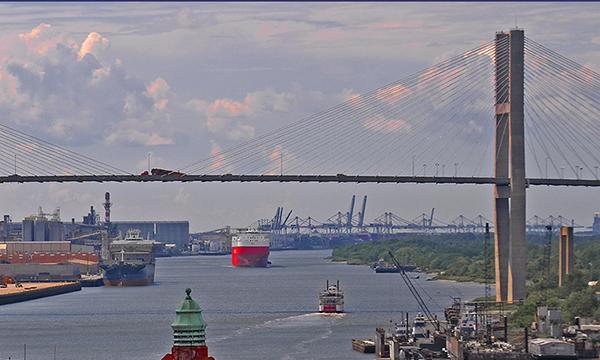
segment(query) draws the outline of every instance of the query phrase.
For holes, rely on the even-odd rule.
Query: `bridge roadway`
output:
[[[335,175],[238,175],[234,174],[210,175],[137,175],[59,175],[37,176],[26,176],[16,175],[0,176],[0,183],[41,183],[56,182],[60,183],[71,182],[85,183],[94,182],[289,182],[346,183],[404,183],[427,184],[489,184],[506,185],[510,184],[510,180],[506,178],[482,177],[446,177],[424,176],[386,176],[352,175],[339,174]],[[529,185],[567,186],[600,187],[600,179],[561,179],[527,178],[525,182]]]

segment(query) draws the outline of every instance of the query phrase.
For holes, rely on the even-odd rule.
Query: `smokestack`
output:
[[[111,193],[107,192],[105,194],[105,201],[103,205],[104,205],[105,213],[105,219],[104,221],[106,225],[110,224],[110,208],[112,204],[110,201],[110,194]]]

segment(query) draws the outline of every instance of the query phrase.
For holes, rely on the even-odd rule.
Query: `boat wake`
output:
[[[236,338],[251,332],[257,329],[281,329],[304,328],[326,329],[328,333],[327,332],[326,338],[331,332],[331,325],[338,319],[342,318],[347,315],[344,313],[330,313],[326,314],[316,312],[318,313],[312,313],[297,315],[269,320],[259,324],[239,329],[225,336],[213,340],[213,342],[220,342],[232,338]],[[318,337],[309,341],[312,342],[318,340]],[[325,335],[319,335],[320,337]]]
[[[316,313],[311,313],[275,319],[267,321],[257,327],[264,328],[283,328],[306,327],[320,327],[338,318],[341,318],[347,314],[341,313],[338,314],[334,313],[325,314],[326,313]]]

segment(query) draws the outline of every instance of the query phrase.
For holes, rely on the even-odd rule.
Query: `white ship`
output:
[[[319,296],[319,312],[324,313],[344,313],[344,295],[339,286],[339,281],[335,284],[329,284],[329,281],[327,281],[326,288]]]

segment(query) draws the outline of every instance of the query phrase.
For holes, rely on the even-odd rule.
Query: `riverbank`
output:
[[[41,298],[63,294],[82,290],[80,282],[54,282],[52,283],[21,283],[19,288],[14,284],[8,284],[6,288],[0,288],[0,305],[10,304],[20,302]]]
[[[369,265],[382,261],[392,263],[388,253],[392,252],[400,264],[410,264],[435,279],[453,280],[459,282],[477,282],[484,283],[486,274],[492,272],[492,266],[485,261],[484,250],[484,240],[482,234],[459,234],[410,234],[398,235],[398,238],[367,242],[346,246],[339,247],[333,250],[332,258],[339,261],[343,260],[350,264],[358,264]],[[485,271],[487,265],[491,271]]]
[[[430,281],[436,280],[437,281],[449,281],[461,283],[478,283],[485,284],[485,279],[477,277],[465,276],[452,275],[448,275],[442,274],[438,272],[431,272],[421,269],[417,269],[416,273],[417,272],[427,275],[427,280]],[[341,264],[359,266],[371,266],[371,265],[357,259],[343,260],[331,258],[332,262]]]

